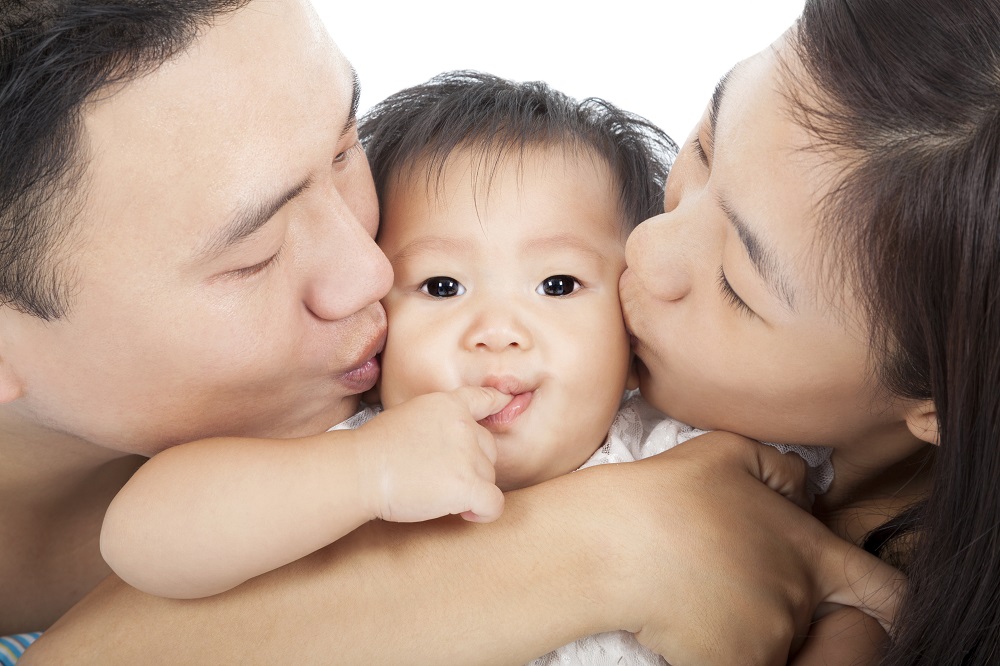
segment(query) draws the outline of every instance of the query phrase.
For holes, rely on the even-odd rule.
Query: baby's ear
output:
[[[626,390],[634,390],[639,388],[639,380],[637,366],[637,361],[634,353],[630,353],[630,357],[628,373],[626,380]]]
[[[907,427],[914,436],[930,444],[939,445],[940,441],[939,425],[935,406],[932,400],[915,401],[913,406],[907,411],[906,418]]]

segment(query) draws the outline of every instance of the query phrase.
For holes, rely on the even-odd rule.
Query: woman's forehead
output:
[[[734,67],[711,102],[710,116],[714,114],[713,161],[713,191],[721,206],[767,249],[799,299],[825,311],[834,303],[841,314],[850,309],[843,278],[844,249],[833,240],[841,234],[829,233],[828,224],[836,220],[828,214],[847,163],[841,154],[819,144],[800,113],[800,102],[810,103],[811,87],[786,33],[771,46]]]

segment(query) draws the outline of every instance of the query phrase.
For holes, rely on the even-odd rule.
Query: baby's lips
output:
[[[512,399],[502,410],[479,421],[484,427],[494,431],[504,429],[512,424],[529,406],[533,397],[533,391],[514,394]]]
[[[511,375],[487,376],[480,384],[485,387],[490,387],[509,395],[515,395],[531,390],[519,379]]]

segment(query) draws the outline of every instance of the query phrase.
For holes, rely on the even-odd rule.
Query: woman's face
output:
[[[665,212],[641,224],[629,237],[626,254],[628,267],[621,280],[622,305],[640,363],[640,388],[649,401],[673,417],[701,428],[729,430],[764,441],[828,445],[841,448],[904,428],[902,407],[878,398],[870,380],[865,324],[849,291],[822,268],[839,266],[842,249],[828,246],[827,238],[818,232],[818,209],[837,173],[829,156],[810,148],[811,136],[794,122],[784,94],[780,57],[795,58],[781,39],[774,46],[737,65],[720,84],[703,117],[683,147],[667,182]]]

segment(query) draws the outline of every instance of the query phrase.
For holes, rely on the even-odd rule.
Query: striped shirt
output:
[[[0,666],[13,666],[18,659],[24,652],[41,634],[39,631],[34,633],[27,633],[8,636],[0,636]]]

